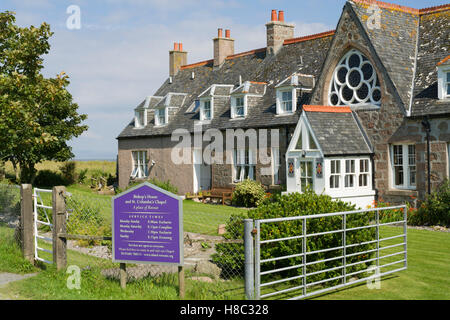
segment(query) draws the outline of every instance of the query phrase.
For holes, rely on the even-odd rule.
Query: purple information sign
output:
[[[169,264],[183,265],[183,244],[182,211],[182,201],[180,197],[153,185],[145,181],[144,183],[125,192],[113,197],[113,220],[112,224],[113,254],[113,262],[136,263]]]

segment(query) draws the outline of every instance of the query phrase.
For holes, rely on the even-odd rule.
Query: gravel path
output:
[[[9,283],[22,280],[28,278],[29,278],[34,276],[38,274],[36,273],[22,275],[10,273],[0,273],[0,289]],[[0,300],[9,300],[11,299],[5,296],[3,296],[0,292]]]

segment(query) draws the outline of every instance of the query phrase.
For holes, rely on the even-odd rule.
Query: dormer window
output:
[[[447,72],[446,73],[446,98],[450,98],[450,71],[449,71]]]
[[[240,116],[243,117],[244,115],[244,97],[237,97],[236,100],[236,116]],[[449,76],[450,74],[450,73],[448,74]]]
[[[449,98],[450,96],[450,71],[446,72],[446,97]]]
[[[146,118],[146,113],[145,109],[140,109],[135,111],[135,127],[137,128],[141,128],[145,127],[147,121]]]
[[[200,116],[200,120],[211,120],[212,118],[213,113],[212,106],[210,98],[209,100],[206,100],[202,101],[201,105]]]
[[[450,99],[450,56],[447,56],[445,59],[438,63],[437,68],[438,66],[438,98],[442,100],[445,99]]]
[[[286,88],[280,89],[277,90],[277,113],[278,115],[287,114],[291,114],[296,111],[295,110],[296,103],[294,94],[295,90],[294,88],[290,87]]]
[[[166,124],[167,122],[166,113],[166,109],[164,108],[160,109],[155,109],[155,125],[157,126],[161,126]]]
[[[284,91],[286,92],[282,92],[282,98],[281,107],[281,111],[284,113],[292,112],[292,91]]]
[[[353,49],[348,52],[339,62],[335,69],[331,81],[328,96],[328,103],[332,106],[346,106],[369,105],[381,106],[381,91],[379,82],[375,69],[369,60],[360,52]]]
[[[243,118],[247,115],[246,108],[247,110],[246,103],[246,97],[244,96],[235,96],[237,97],[232,97],[231,104],[231,117],[232,119],[239,118]]]

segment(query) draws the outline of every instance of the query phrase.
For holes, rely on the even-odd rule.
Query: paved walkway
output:
[[[0,273],[0,288],[8,284],[8,283],[21,280],[37,275],[37,273],[28,274],[22,275],[10,273]],[[9,300],[10,298],[3,296],[0,292],[0,300]]]

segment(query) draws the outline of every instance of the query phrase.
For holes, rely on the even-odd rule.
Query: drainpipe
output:
[[[427,176],[428,182],[428,195],[432,194],[431,193],[431,175],[430,156],[431,153],[430,148],[430,140],[431,126],[429,120],[429,116],[427,115],[423,119],[422,124],[425,130],[427,138],[427,162],[428,168],[427,172],[428,178]]]

